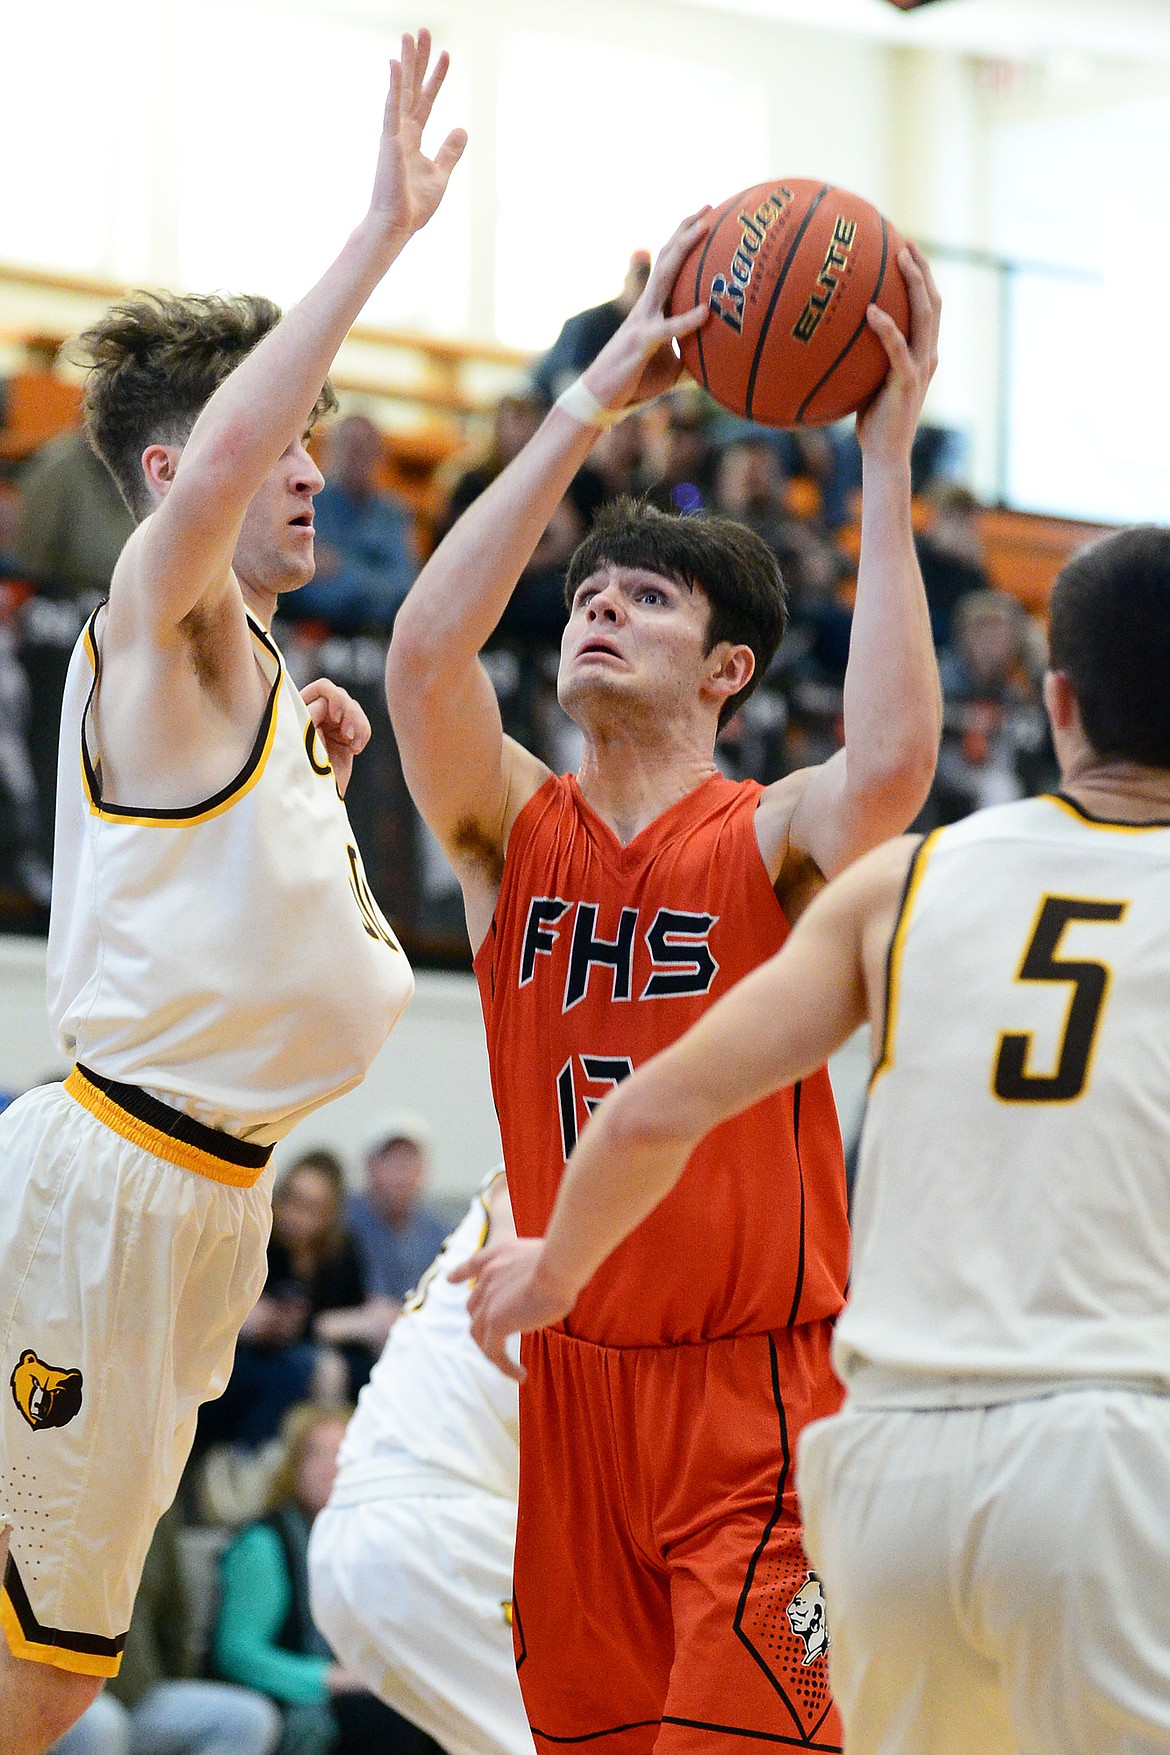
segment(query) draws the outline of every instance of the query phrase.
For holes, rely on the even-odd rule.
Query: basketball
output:
[[[909,302],[897,256],[905,240],[866,199],[811,178],[763,182],[732,197],[715,209],[710,230],[682,265],[670,297],[672,316],[707,302],[712,315],[698,331],[679,340],[683,361],[696,380],[726,409],[769,427],[823,426],[863,407],[884,380],[889,366],[885,350],[865,318],[868,305],[875,302],[909,334]]]

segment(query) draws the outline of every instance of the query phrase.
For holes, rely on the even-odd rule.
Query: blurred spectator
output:
[[[365,1165],[366,1185],[364,1192],[349,1197],[348,1217],[362,1254],[367,1284],[372,1294],[402,1302],[417,1283],[444,1240],[445,1227],[436,1214],[422,1204],[422,1193],[427,1179],[430,1137],[424,1123],[403,1116],[392,1123],[367,1153]]]
[[[388,632],[417,571],[410,511],[399,499],[377,486],[383,436],[366,416],[352,415],[341,419],[327,434],[322,468],[327,482],[314,499],[315,577],[308,585],[282,599],[282,611],[292,619],[319,619],[337,633]]]
[[[109,472],[79,431],[69,431],[47,442],[30,461],[21,476],[21,508],[15,551],[15,572],[42,597],[79,601],[88,609],[107,594],[114,565],[135,524]]]
[[[256,1448],[274,1437],[287,1410],[297,1401],[335,1399],[362,1385],[397,1313],[397,1305],[386,1298],[368,1298],[361,1251],[344,1218],[344,1174],[339,1160],[326,1150],[304,1153],[278,1178],[273,1195],[273,1227],[268,1249],[268,1277],[262,1294],[242,1329],[231,1378],[221,1398],[201,1410],[200,1447],[220,1442]]]
[[[28,677],[19,656],[17,636],[11,615],[0,614],[0,888],[14,888],[38,907],[48,909],[51,893],[51,869],[40,848],[42,828],[37,781],[28,745],[31,698]]]
[[[667,404],[667,419],[646,462],[646,498],[663,510],[692,513],[709,503],[715,458],[710,436],[710,404],[699,391],[673,393]]]
[[[819,600],[832,595],[850,571],[848,559],[814,523],[797,517],[789,507],[787,479],[775,443],[767,434],[757,429],[729,442],[720,450],[715,467],[712,500],[716,510],[749,526],[772,548],[780,563],[794,614],[805,600]]]
[[[222,1590],[214,1641],[214,1665],[221,1676],[267,1695],[282,1709],[285,1724],[279,1755],[421,1755],[435,1748],[424,1735],[365,1690],[359,1679],[336,1662],[310,1614],[306,1552],[312,1523],[328,1500],[349,1412],[346,1408],[304,1407],[293,1410],[285,1424],[285,1459],[273,1482],[267,1516],[243,1529],[222,1558]]]
[[[636,497],[645,469],[645,435],[643,417],[636,411],[601,433],[590,451],[589,466],[598,482],[603,503],[622,497]]]
[[[648,281],[651,264],[650,253],[639,249],[631,257],[621,292],[613,299],[568,318],[550,349],[537,364],[531,375],[532,385],[546,404],[550,404],[598,355],[633,307]]]
[[[488,445],[479,459],[456,474],[446,494],[444,508],[437,521],[437,536],[444,535],[468,507],[519,453],[538,429],[544,417],[546,407],[537,397],[508,394],[500,400],[495,411]]]
[[[1038,679],[1043,665],[1031,625],[1019,601],[1004,593],[988,590],[966,595],[955,612],[952,650],[939,661],[944,694],[944,728],[934,789],[927,809],[935,822],[949,822],[983,806],[1014,800],[1052,784],[1056,777]]]
[[[158,1524],[147,1558],[133,1612],[121,1668],[74,1727],[54,1744],[50,1755],[270,1755],[280,1741],[282,1720],[271,1700],[250,1688],[198,1678],[192,1674],[195,1657],[190,1636],[192,1605],[180,1560],[176,1511],[172,1508]]]
[[[957,604],[970,593],[991,589],[979,519],[981,504],[968,489],[950,482],[935,487],[927,496],[929,523],[916,539],[936,647],[945,649],[951,645],[953,620]]]

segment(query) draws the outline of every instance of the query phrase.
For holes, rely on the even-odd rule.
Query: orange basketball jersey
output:
[[[567,1157],[592,1111],[628,1072],[677,1038],[724,992],[779,949],[790,930],[760,855],[753,821],[762,787],[714,775],[680,800],[624,847],[586,802],[574,777],[550,777],[520,814],[510,837],[494,922],[475,959],[513,1208],[521,1236],[544,1232]],[[761,1332],[835,1316],[843,1304],[848,1244],[843,1154],[828,1076],[825,1069],[721,1125],[697,1148],[675,1190],[601,1266],[564,1326],[570,1334],[609,1346],[661,1345]]]

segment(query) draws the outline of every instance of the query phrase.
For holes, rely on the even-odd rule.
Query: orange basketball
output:
[[[710,229],[683,264],[669,299],[674,315],[707,301],[712,314],[700,330],[680,341],[683,360],[691,373],[723,407],[766,426],[826,425],[864,406],[886,377],[889,363],[883,346],[866,321],[867,305],[875,303],[892,316],[904,334],[909,333],[909,306],[906,286],[896,260],[904,239],[869,202],[842,189],[810,179],[777,179],[736,194],[715,210]]]

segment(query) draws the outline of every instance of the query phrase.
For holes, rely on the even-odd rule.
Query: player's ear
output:
[[[750,682],[756,667],[755,656],[750,647],[743,643],[719,642],[708,656],[706,687],[720,704],[739,693]]]
[[[183,447],[154,443],[146,447],[141,458],[141,466],[153,499],[160,501],[165,497],[174,479]]]

